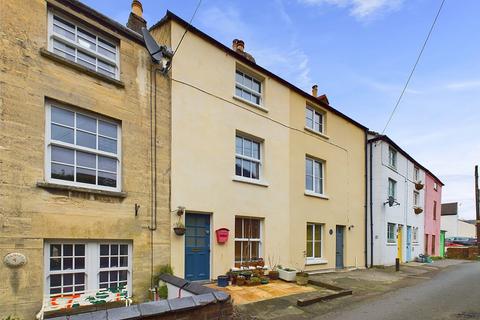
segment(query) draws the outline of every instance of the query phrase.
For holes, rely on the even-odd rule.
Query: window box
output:
[[[295,282],[296,280],[296,275],[298,271],[296,269],[288,268],[282,269],[284,268],[278,268],[279,276],[279,278],[285,281],[291,282]]]

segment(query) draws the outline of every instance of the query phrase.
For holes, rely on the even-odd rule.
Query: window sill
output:
[[[268,187],[269,185],[269,184],[263,181],[259,180],[251,179],[243,177],[238,176],[234,176],[232,179],[233,181],[245,183],[256,185],[264,187]]]
[[[262,111],[268,113],[269,111],[268,109],[262,106],[251,102],[245,99],[238,97],[234,95],[233,98],[234,99],[242,102],[246,104]]]
[[[314,130],[306,126],[305,125],[304,129],[309,132],[319,136],[326,139],[330,139],[330,137],[329,136],[322,133]]]
[[[319,198],[328,200],[330,198],[327,195],[323,194],[316,193],[308,190],[305,190],[304,194],[307,196],[310,196]]]
[[[386,165],[386,166],[395,172],[398,173],[398,171],[396,167],[392,166],[389,164]]]
[[[124,82],[116,79],[111,78],[100,73],[89,69],[83,66],[62,57],[56,54],[51,52],[44,48],[40,48],[40,54],[44,57],[67,66],[71,68],[89,75],[93,77],[103,81],[114,85],[119,88],[124,88],[125,86]]]
[[[328,260],[321,258],[317,258],[313,259],[307,259],[306,264],[307,265],[313,265],[328,264]]]
[[[386,245],[389,246],[397,246],[397,243],[395,242],[387,242]]]
[[[42,181],[38,181],[36,185],[37,187],[45,189],[61,190],[65,191],[78,192],[97,195],[104,196],[119,198],[126,198],[128,193],[124,192],[115,191],[99,190],[86,188],[73,186],[70,186]]]

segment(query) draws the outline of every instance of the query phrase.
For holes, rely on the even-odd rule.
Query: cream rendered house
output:
[[[202,32],[191,27],[174,58],[171,71],[172,91],[172,151],[171,196],[172,222],[179,221],[186,225],[186,234],[180,236],[171,231],[172,266],[176,275],[192,280],[208,280],[226,272],[230,269],[262,258],[268,266],[270,259],[286,266],[312,271],[365,265],[365,156],[366,128],[329,106],[326,97],[308,94],[255,63],[252,56],[246,53],[242,41],[234,41],[235,50],[223,45]],[[150,29],[159,43],[167,43],[175,49],[185,31],[187,23],[168,11],[164,19]],[[223,227],[229,230],[227,243],[218,243],[215,232]]]

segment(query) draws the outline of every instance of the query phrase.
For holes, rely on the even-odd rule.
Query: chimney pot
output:
[[[143,8],[142,3],[138,0],[133,0],[131,6],[132,10],[133,11],[131,12],[140,17],[143,17]]]
[[[238,39],[234,39],[232,42],[232,49],[235,51],[239,52],[243,52],[244,50],[245,45],[243,40]]]
[[[317,97],[318,95],[318,85],[313,85],[312,88],[312,96]]]

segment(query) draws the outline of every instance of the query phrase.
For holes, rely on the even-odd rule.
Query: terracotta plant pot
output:
[[[296,275],[296,282],[299,286],[300,285],[304,286],[308,284],[308,281],[309,277],[308,273],[304,272],[298,272]]]
[[[237,277],[236,279],[236,283],[238,286],[242,286],[245,285],[246,280],[245,279],[244,277]]]
[[[186,228],[178,227],[174,227],[174,231],[176,235],[180,236],[185,234],[186,230]]]
[[[419,207],[415,207],[414,210],[415,214],[419,214],[423,212],[423,209]]]
[[[277,271],[271,271],[268,273],[268,277],[272,280],[278,280],[279,278],[279,272]]]
[[[415,186],[416,190],[422,190],[424,186],[425,185],[420,182],[416,182],[418,183],[415,183]]]

